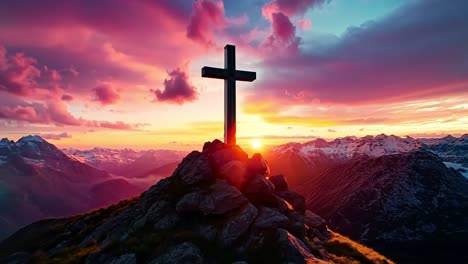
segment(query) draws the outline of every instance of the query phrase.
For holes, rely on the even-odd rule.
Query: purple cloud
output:
[[[66,138],[71,138],[72,136],[72,135],[66,132],[62,132],[64,133],[56,134],[40,134],[41,137],[47,140],[60,140]]]
[[[157,102],[158,101],[181,104],[185,102],[190,102],[196,100],[198,96],[196,88],[189,83],[188,75],[184,71],[178,68],[170,72],[168,72],[169,78],[164,80],[164,90],[150,90],[155,94]]]
[[[100,102],[103,105],[108,105],[113,104],[120,100],[120,96],[111,86],[107,84],[103,84],[103,85],[98,86],[95,88],[93,90],[95,96],[95,100]]]

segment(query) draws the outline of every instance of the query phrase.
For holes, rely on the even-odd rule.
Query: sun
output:
[[[262,143],[260,139],[255,139],[251,141],[251,146],[252,148],[257,150],[260,149],[261,149],[262,145]]]

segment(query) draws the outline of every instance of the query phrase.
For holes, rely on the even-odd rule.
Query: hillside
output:
[[[170,177],[160,181],[139,197],[110,207],[86,214],[68,218],[43,220],[26,227],[4,241],[0,245],[0,261],[50,263],[234,263],[313,263],[393,263],[374,251],[329,230],[324,219],[305,209],[304,197],[288,189],[287,181],[281,176],[269,176],[268,165],[259,153],[250,158],[238,147],[230,147],[216,140],[205,144],[202,152],[194,151],[187,156]]]

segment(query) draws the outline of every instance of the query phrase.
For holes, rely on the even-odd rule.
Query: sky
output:
[[[3,0],[0,4],[0,136],[15,140],[27,134],[38,134],[60,147],[161,148],[188,150],[199,148],[203,142],[223,137],[224,99],[223,80],[201,78],[202,66],[223,67],[223,49],[226,44],[236,45],[237,69],[257,72],[257,81],[237,83],[237,135],[240,146],[260,141],[265,145],[307,141],[317,137],[328,138],[388,134],[418,137],[431,137],[449,134],[458,135],[468,132],[468,15],[468,2],[463,0],[355,0],[238,0],[234,1],[204,0],[104,0],[100,1],[80,0]]]

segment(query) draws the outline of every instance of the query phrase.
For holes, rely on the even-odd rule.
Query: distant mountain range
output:
[[[15,142],[5,138],[0,140],[0,239],[20,227],[40,219],[52,217],[65,216],[84,212],[136,196],[162,178],[170,175],[182,157],[181,152],[161,150],[149,151],[117,150],[97,148],[87,151],[67,149],[69,156],[39,136],[26,136]]]
[[[160,167],[166,166],[171,163],[174,170],[177,165],[187,153],[183,151],[167,150],[145,150],[137,151],[130,149],[119,149],[99,148],[97,147],[89,150],[81,150],[70,148],[66,148],[62,150],[67,155],[81,162],[96,168],[101,169],[113,174],[123,176],[129,178],[141,178],[147,176],[150,172],[155,170]]]
[[[422,259],[433,260],[438,256],[448,258],[452,253],[460,254],[459,248],[468,241],[468,180],[462,176],[463,164],[467,154],[467,135],[458,138],[450,137],[438,139],[414,139],[410,137],[402,138],[395,136],[379,135],[360,138],[352,137],[341,138],[330,141],[319,139],[304,143],[289,143],[273,148],[267,155],[273,173],[284,173],[297,191],[306,197],[307,207],[322,216],[332,228],[352,238],[376,247],[389,256],[398,261],[409,262]],[[448,167],[447,163],[460,164],[459,170]],[[405,245],[406,249],[394,245]]]

